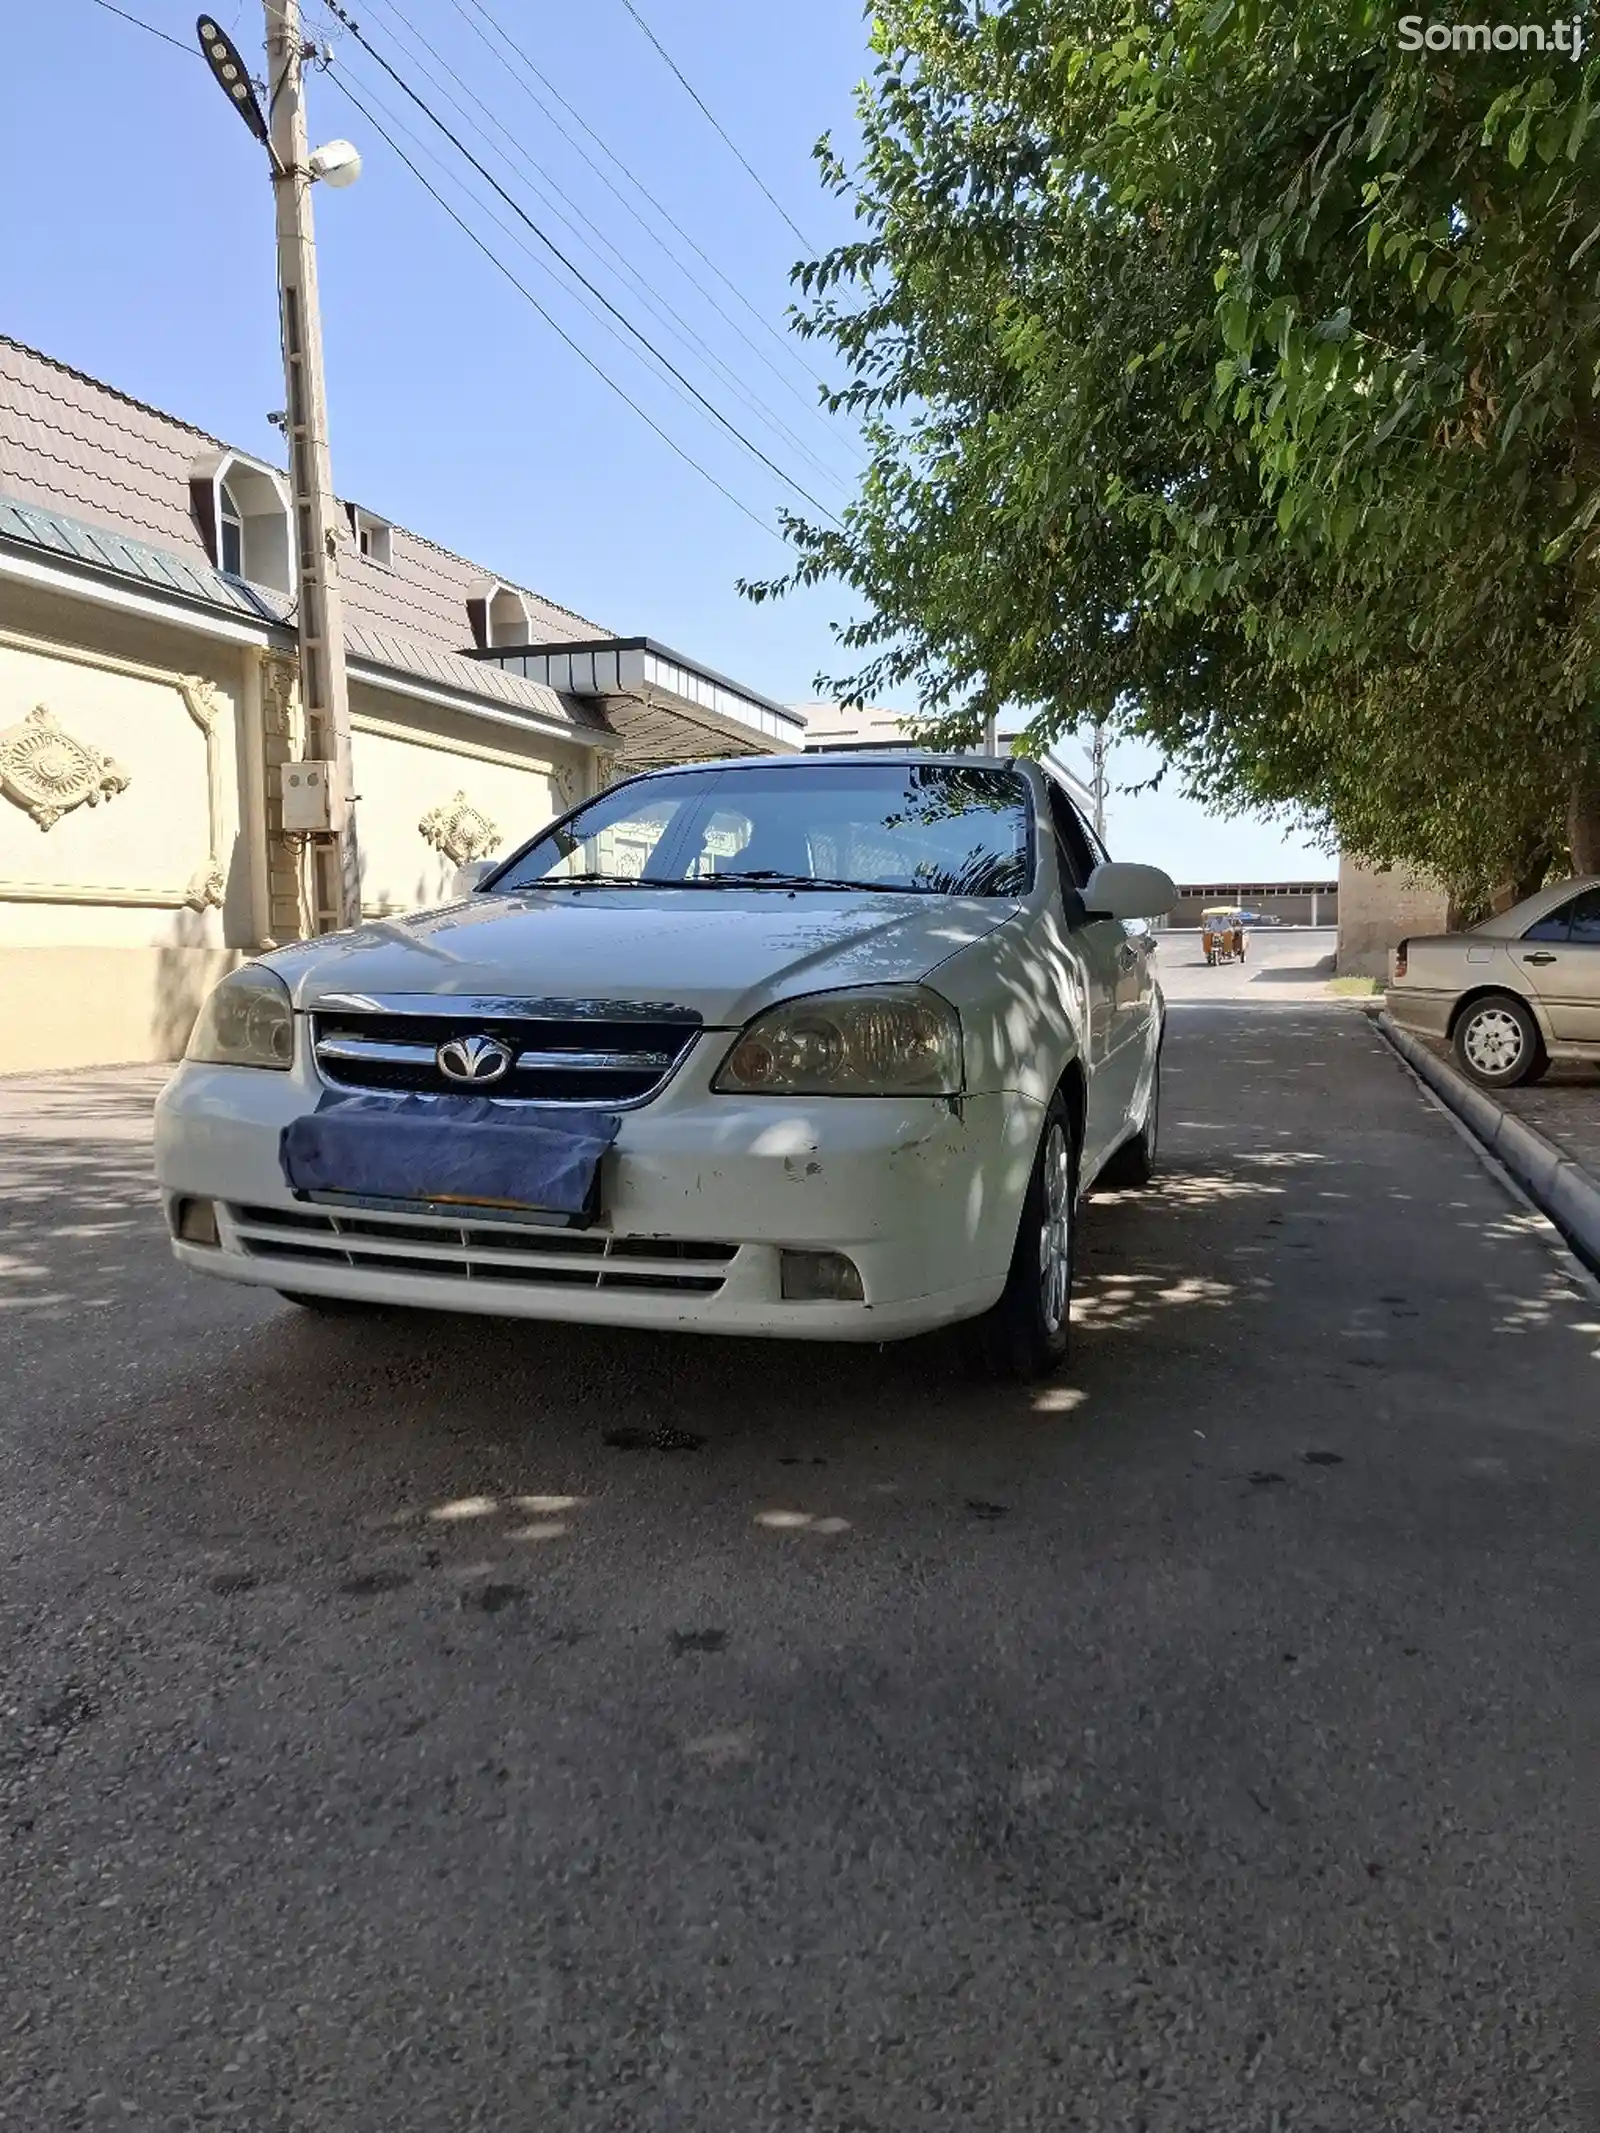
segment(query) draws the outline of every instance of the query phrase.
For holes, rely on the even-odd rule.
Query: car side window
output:
[[[1525,930],[1522,939],[1528,942],[1567,942],[1570,936],[1570,905],[1563,905],[1539,920]]]
[[[1580,896],[1570,908],[1571,933],[1570,937],[1573,944],[1600,946],[1600,889],[1593,889]]]
[[[1557,942],[1600,946],[1600,888],[1585,892],[1565,903],[1525,930],[1522,939],[1531,942]]]
[[[1048,787],[1050,808],[1065,877],[1070,884],[1080,890],[1085,887],[1097,863],[1087,828],[1067,794],[1052,781]]]

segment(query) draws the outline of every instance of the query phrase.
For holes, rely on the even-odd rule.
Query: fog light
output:
[[[781,1252],[781,1295],[787,1301],[837,1301],[860,1302],[865,1299],[859,1270],[847,1256],[836,1252],[792,1251]]]
[[[178,1239],[191,1244],[216,1248],[220,1243],[214,1202],[208,1198],[187,1198],[178,1201],[173,1212],[174,1233]]]

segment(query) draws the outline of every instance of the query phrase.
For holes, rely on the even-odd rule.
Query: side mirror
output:
[[[456,869],[451,886],[451,900],[463,899],[475,892],[486,876],[494,870],[498,862],[488,859],[479,859],[464,864]]]
[[[1169,915],[1177,900],[1177,888],[1166,872],[1151,866],[1107,861],[1096,866],[1081,894],[1086,917],[1123,920],[1148,919]]]

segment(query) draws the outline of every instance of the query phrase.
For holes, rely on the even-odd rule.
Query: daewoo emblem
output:
[[[440,1045],[436,1053],[436,1064],[441,1075],[452,1082],[480,1086],[498,1082],[512,1068],[513,1054],[509,1047],[498,1039],[481,1035],[451,1038]]]

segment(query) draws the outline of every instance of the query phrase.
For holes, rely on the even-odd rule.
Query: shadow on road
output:
[[[1276,964],[1259,968],[1250,974],[1250,982],[1256,984],[1305,983],[1328,978],[1334,974],[1336,959],[1333,955],[1328,955],[1309,965]]]
[[[153,1261],[181,1310],[210,1313],[202,1412],[190,1405],[198,1358],[191,1340],[146,1358],[158,1387],[112,1405],[91,1425],[97,1452],[115,1463],[167,1408],[160,1380],[184,1406],[186,1456],[216,1466],[241,1506],[310,1493],[341,1523],[386,1527],[470,1570],[492,1537],[497,1578],[517,1556],[549,1551],[572,1536],[578,1508],[615,1487],[621,1469],[691,1467],[705,1477],[689,1491],[715,1517],[731,1484],[764,1529],[822,1539],[856,1529],[875,1499],[909,1486],[984,1491],[983,1474],[1029,1464],[1043,1429],[1095,1456],[1137,1461],[1162,1441],[1190,1450],[1181,1408],[1128,1413],[1126,1382],[1159,1322],[1163,1345],[1213,1338],[1221,1320],[1235,1321],[1230,1338],[1248,1344],[1271,1308],[1273,1284],[1260,1260],[1225,1261],[1217,1251],[1218,1216],[1270,1249],[1293,1177],[1336,1169],[1313,1152],[1271,1151],[1174,1165],[1149,1192],[1093,1196],[1082,1217],[1072,1362],[1057,1378],[1034,1388],[998,1382],[975,1361],[969,1328],[881,1348],[719,1339],[392,1309],[324,1319],[257,1292],[201,1282],[168,1265],[143,1148],[86,1134],[76,1146],[48,1140],[13,1150],[14,1201],[0,1273],[0,1304],[32,1347],[55,1320],[66,1343],[89,1312],[125,1308],[130,1267],[149,1285]]]
[[[92,1307],[149,1275],[149,1261],[140,1247],[164,1251],[164,1235],[157,1214],[149,1145],[149,1116],[155,1093],[134,1095],[110,1085],[78,1085],[70,1095],[30,1099],[26,1131],[11,1130],[0,1143],[0,1314],[63,1316]]]
[[[722,1516],[730,1488],[765,1530],[822,1540],[856,1529],[880,1496],[911,1486],[984,1502],[1029,1471],[1045,1431],[1069,1475],[1082,1462],[1127,1473],[1193,1457],[1195,1436],[1181,1382],[1193,1363],[1234,1368],[1241,1384],[1277,1359],[1285,1295],[1310,1292],[1384,1193],[1400,1218],[1406,1198],[1357,1157],[1300,1145],[1291,1126],[1250,1124],[1247,1077],[1272,1065],[1256,1037],[1232,1047],[1239,1117],[1195,1117],[1182,1073],[1172,1076],[1170,1126],[1198,1152],[1170,1161],[1149,1191],[1090,1196],[1081,1219],[1072,1362],[1054,1381],[1028,1388],[995,1381],[974,1362],[969,1328],[881,1348],[720,1339],[393,1309],[326,1319],[281,1303],[268,1292],[200,1281],[171,1264],[149,1177],[145,1094],[78,1092],[79,1134],[68,1139],[48,1114],[7,1146],[8,1216],[0,1235],[0,1330],[70,1382],[82,1373],[86,1324],[100,1336],[88,1344],[142,1383],[63,1427],[113,1465],[181,1410],[181,1458],[214,1475],[247,1524],[250,1505],[290,1496],[312,1519],[335,1521],[353,1546],[375,1521],[446,1559],[492,1536],[499,1570],[530,1550],[548,1554],[573,1537],[577,1510],[646,1469],[701,1472],[702,1483],[673,1483],[679,1517]],[[1374,1259],[1371,1282],[1318,1368],[1332,1393],[1366,1395],[1394,1355],[1382,1345],[1420,1314],[1407,1281],[1381,1279]],[[1316,1078],[1334,1070],[1332,1024],[1308,1019],[1297,1072]],[[1462,1214],[1463,1252],[1490,1239],[1482,1220]],[[193,1508],[176,1500],[162,1510],[183,1526]]]

